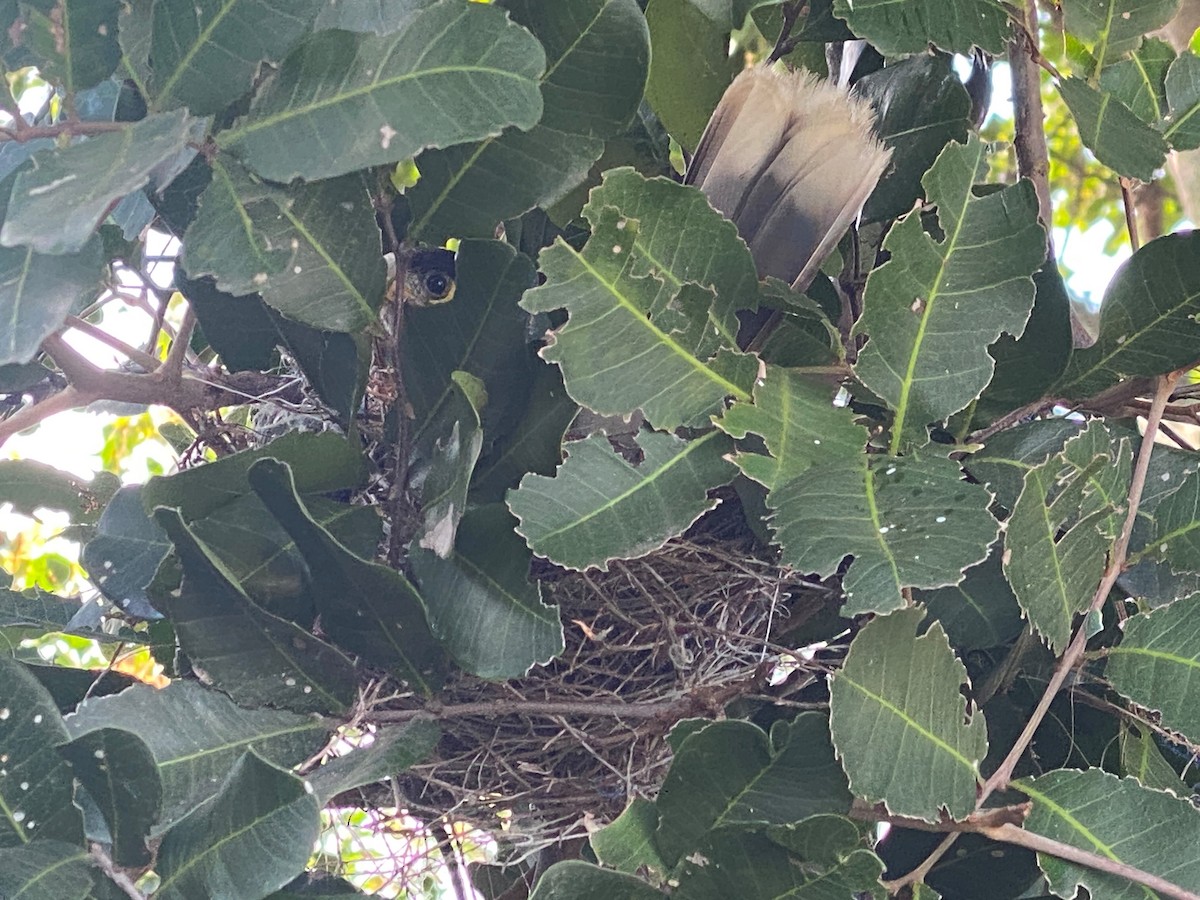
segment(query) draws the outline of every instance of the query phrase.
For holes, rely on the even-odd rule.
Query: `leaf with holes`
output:
[[[1007,13],[1000,0],[908,0],[898,3],[893,0],[834,0],[833,12],[837,17],[845,20],[856,36],[867,40],[882,53],[889,56],[926,52],[930,43],[944,50],[968,54],[977,46],[996,55],[1003,52],[1009,29]]]

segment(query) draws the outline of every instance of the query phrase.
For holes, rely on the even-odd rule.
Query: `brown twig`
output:
[[[1045,229],[1048,259],[1055,257],[1051,227],[1053,219],[1049,181],[1049,154],[1044,128],[1044,113],[1042,104],[1040,78],[1037,61],[1041,56],[1039,44],[1036,0],[1025,0],[1018,8],[1023,19],[1009,44],[1009,59],[1011,72],[1014,119],[1014,143],[1020,177],[1028,178],[1033,185],[1038,199],[1038,216]]]
[[[187,304],[182,321],[174,338],[166,359],[158,371],[161,379],[173,384],[178,383],[182,377],[184,363],[188,352],[191,336],[197,321],[196,316],[191,304]]]
[[[145,896],[136,886],[131,878],[121,869],[114,862],[111,858],[97,842],[90,845],[90,856],[97,866],[125,895],[133,900],[145,900]]]
[[[138,364],[148,371],[154,371],[160,364],[160,360],[140,349],[132,347],[92,323],[78,317],[71,315],[66,318],[66,324],[72,329],[87,335],[125,356],[129,360]]]
[[[795,24],[801,12],[807,8],[807,3],[802,0],[794,0],[783,3],[781,8],[782,20],[781,30],[773,48],[766,61],[768,66],[792,52],[798,42],[791,39],[791,35]]]
[[[1140,248],[1140,243],[1136,209],[1130,182],[1128,178],[1121,176],[1119,181],[1123,202],[1124,215],[1129,239],[1132,250],[1136,252]]]
[[[57,138],[61,136],[88,136],[124,130],[129,127],[129,123],[113,122],[71,120],[51,125],[30,125],[18,116],[14,121],[14,129],[0,132],[0,143],[11,141],[22,143],[39,138]]]
[[[1153,874],[1129,865],[1023,829],[1011,824],[1005,824],[995,827],[978,829],[978,833],[993,840],[1019,846],[1039,853],[1043,853],[1122,878],[1145,887],[1173,900],[1200,900],[1200,894],[1196,894]]]

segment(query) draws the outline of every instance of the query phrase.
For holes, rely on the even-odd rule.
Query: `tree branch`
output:
[[[1047,854],[1137,883],[1173,900],[1200,900],[1200,895],[1180,887],[1160,877],[1126,864],[1023,829],[1011,824],[1004,824],[996,827],[986,827],[978,829],[979,833],[993,840],[1019,846],[1041,853]]]
[[[1044,113],[1042,104],[1039,68],[1036,61],[1041,55],[1037,40],[1038,28],[1036,0],[1026,0],[1018,4],[1023,20],[1022,27],[1015,29],[1009,48],[1014,114],[1014,148],[1016,152],[1019,174],[1032,182],[1038,199],[1039,218],[1046,230],[1047,257],[1054,258],[1054,249],[1051,228],[1053,219],[1049,181],[1049,156],[1044,127]]]
[[[0,143],[12,141],[21,143],[40,138],[57,138],[61,136],[81,136],[94,135],[123,130],[129,127],[130,123],[70,120],[51,125],[30,125],[19,117],[14,120],[14,128],[0,130]]]
[[[66,320],[66,324],[72,329],[87,335],[125,356],[129,360],[138,364],[148,371],[153,371],[162,363],[159,359],[137,348],[132,347],[90,322],[70,314]]]

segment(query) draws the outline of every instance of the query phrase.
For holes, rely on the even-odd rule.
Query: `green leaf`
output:
[[[1021,609],[1011,587],[1005,578],[1001,563],[1001,555],[996,547],[985,562],[968,570],[962,583],[956,586],[930,591],[916,592],[914,599],[926,605],[931,619],[938,621],[946,633],[951,644],[960,655],[972,650],[981,650],[1009,644],[1022,631]]]
[[[83,548],[80,561],[88,571],[92,581],[108,599],[124,611],[135,616],[152,618],[156,615],[146,591],[162,561],[172,547],[166,536],[146,513],[142,501],[140,485],[128,485],[117,492],[101,516],[95,535]]]
[[[633,875],[642,867],[658,875],[666,873],[669,868],[663,860],[655,843],[655,833],[659,819],[655,803],[640,797],[635,797],[620,816],[604,827],[590,835],[589,843],[599,862],[608,867]]]
[[[330,638],[373,665],[383,667],[405,679],[414,690],[428,696],[439,684],[443,665],[442,650],[430,632],[422,599],[403,574],[388,567],[358,558],[313,520],[296,490],[296,483],[290,468],[278,461],[269,459],[257,463],[250,472],[250,483],[262,501],[292,537],[307,562],[314,581],[314,592],[324,631]]]
[[[93,523],[119,486],[119,480],[109,472],[98,472],[90,481],[31,459],[0,460],[0,504],[12,504],[12,510],[31,517],[39,509],[60,510],[66,512],[73,523]]]
[[[604,148],[604,141],[627,127],[642,97],[651,52],[646,24],[636,0],[561,0],[550,5],[539,0],[505,0],[511,17],[541,41],[547,54],[547,69],[540,82],[544,111],[540,122],[527,132],[509,128],[497,138],[422,154],[417,161],[422,179],[406,193],[414,218],[408,234],[436,244],[448,236],[492,236],[497,223],[536,206],[549,208],[583,179]]]
[[[87,850],[80,844],[65,843],[57,840],[42,840],[18,847],[0,850],[0,896],[30,900],[94,900],[93,888],[94,862]]]
[[[1192,893],[1200,888],[1200,860],[1195,849],[1200,838],[1200,813],[1185,799],[1144,788],[1131,778],[1121,779],[1097,769],[1081,771],[1063,769],[1036,778],[1018,780],[1013,786],[1033,798],[1033,810],[1023,825],[1026,830],[1134,867],[1165,876],[1172,883]],[[1075,895],[1077,887],[1085,887],[1091,897],[1122,900],[1152,896],[1148,889],[1120,876],[1102,873],[1046,854],[1039,854],[1039,863],[1054,893],[1062,897]]]
[[[537,363],[526,344],[527,315],[516,305],[522,293],[536,282],[531,260],[500,241],[465,240],[456,254],[456,288],[453,301],[424,308],[406,308],[400,355],[405,387],[414,411],[412,434],[419,441],[430,424],[444,415],[443,408],[456,397],[451,373],[461,370],[483,381],[489,400],[480,414],[486,436],[503,426],[514,401],[527,391],[532,366]]]
[[[29,362],[37,355],[42,341],[60,329],[67,315],[95,296],[101,288],[105,268],[99,239],[92,239],[85,244],[79,253],[52,256],[35,252],[29,247],[0,247],[0,318],[8,324],[0,334],[0,365]]]
[[[966,483],[956,462],[935,457],[891,459],[859,454],[857,460],[815,467],[769,494],[766,503],[777,511],[769,523],[782,550],[781,561],[798,570],[826,577],[838,570],[847,553],[855,557],[841,585],[847,598],[842,615],[892,611],[906,604],[901,591],[908,587],[935,588],[959,584],[965,570],[983,560],[999,526],[987,511],[990,495],[981,485]]]
[[[681,885],[671,895],[689,900],[723,900],[734,897],[744,900],[830,900],[876,894],[883,867],[877,856],[861,846],[842,845],[819,861],[796,858],[791,844],[799,842],[795,835],[773,828],[767,835],[741,832],[717,836],[681,864],[677,879]],[[827,822],[834,817],[821,817]]]
[[[1101,306],[1100,333],[1094,346],[1074,352],[1066,372],[1055,390],[1061,397],[1085,397],[1109,387],[1130,376],[1154,376],[1188,365],[1200,357],[1200,321],[1200,231],[1166,235],[1144,245],[1118,269],[1107,289]]]
[[[995,55],[1003,53],[1009,29],[1006,12],[999,0],[906,0],[898,3],[893,0],[834,0],[833,12],[838,17],[845,20],[856,36],[867,40],[886,57],[925,52],[930,43],[946,51],[969,54],[975,45]]]
[[[414,548],[409,558],[429,611],[432,628],[449,654],[467,671],[486,679],[521,678],[534,664],[547,664],[564,650],[563,633],[557,607],[543,603],[542,584],[527,581],[531,557],[520,536],[514,532],[515,522],[503,503],[472,508],[462,520],[452,552],[447,557]]]
[[[683,424],[698,424],[730,394],[745,401],[758,368],[754,357],[737,353],[720,332],[724,317],[714,290],[689,281],[678,287],[669,269],[649,266],[634,250],[642,231],[638,222],[610,205],[593,212],[592,235],[581,253],[560,238],[539,257],[547,283],[526,293],[520,305],[532,312],[548,312],[565,306],[569,312],[568,323],[551,333],[551,343],[541,351],[542,357],[561,366],[567,391],[575,401],[603,415],[625,415],[640,407],[652,425],[669,431]],[[677,225],[670,231],[682,241]],[[730,225],[729,243],[736,242]],[[716,247],[704,245],[710,254]]]
[[[341,0],[336,4],[322,6],[315,21],[314,30],[339,29],[360,32],[373,32],[377,34],[385,34],[395,30],[420,10],[433,4],[434,0]]]
[[[507,20],[506,12],[494,5],[443,0],[400,22],[398,29],[385,35],[358,35],[342,31],[319,31],[289,53],[276,76],[257,93],[249,113],[216,137],[221,148],[233,150],[259,175],[285,184],[294,178],[319,179],[411,158],[427,147],[444,147],[499,134],[508,125],[529,130],[542,116],[542,103],[538,80],[546,65],[542,45],[526,30]]]
[[[1037,200],[1031,184],[1026,181],[979,198],[971,190],[985,163],[986,146],[974,135],[966,145],[949,144],[922,180],[929,203],[935,203],[943,241],[924,232],[920,210],[914,210],[892,227],[882,246],[892,259],[870,273],[865,290],[863,315],[855,329],[871,338],[854,367],[861,381],[895,410],[891,447],[893,454],[904,443],[924,443],[926,423],[940,421],[969,405],[990,382],[995,365],[986,348],[1003,333],[1021,335],[1034,301],[1033,274],[1045,260],[1045,236],[1037,218]]]
[[[161,110],[185,105],[196,115],[216,114],[250,90],[263,62],[277,62],[308,29],[318,8],[325,5],[317,0],[155,0],[153,14],[153,37],[150,52],[154,71],[149,95],[153,108]]]
[[[1143,786],[1151,789],[1169,791],[1180,797],[1190,797],[1191,789],[1167,761],[1154,741],[1153,732],[1145,726],[1122,722],[1119,737],[1121,768],[1124,775],[1136,778]]]
[[[868,435],[867,428],[854,422],[855,416],[849,409],[834,407],[833,390],[827,383],[808,378],[794,371],[767,366],[764,375],[756,381],[752,403],[737,401],[714,423],[730,436],[740,440],[752,432],[762,437],[769,455],[740,451],[732,460],[749,477],[772,489],[782,486],[815,465],[836,463],[864,452]]]
[[[1143,707],[1160,712],[1163,726],[1183,733],[1192,741],[1200,739],[1200,689],[1194,674],[1200,664],[1200,594],[1149,612],[1136,615],[1125,621],[1124,636],[1118,646],[1108,648],[1105,676],[1115,689]]]
[[[535,889],[529,896],[529,900],[662,900],[666,896],[634,876],[603,869],[586,862],[571,860],[554,864],[538,879]]]
[[[120,64],[123,76],[128,77],[143,96],[147,96],[152,73],[149,60],[152,37],[153,7],[154,0],[127,0],[121,4],[118,20],[118,41],[122,54]]]
[[[832,678],[830,726],[835,747],[855,793],[869,803],[882,803],[894,814],[938,822],[943,809],[954,819],[961,819],[974,810],[980,762],[987,753],[987,731],[982,712],[973,711],[960,690],[967,680],[966,669],[954,655],[940,625],[935,624],[919,639],[915,632],[925,612],[907,608],[869,622],[853,640],[842,669]],[[904,775],[913,771],[924,773],[918,780]]]
[[[1129,58],[1106,66],[1100,73],[1099,84],[1102,91],[1110,93],[1143,121],[1156,126],[1160,119],[1167,114],[1168,104],[1165,82],[1169,68],[1176,59],[1175,51],[1163,40],[1147,39],[1139,48],[1131,53]]]
[[[60,598],[55,595],[38,590],[22,593],[0,588],[0,627],[31,626],[46,632],[64,631],[71,620],[80,608],[78,601]]]
[[[241,757],[212,801],[172,827],[163,838],[154,867],[161,880],[155,896],[161,900],[189,900],[196,897],[263,896],[283,886],[302,871],[320,831],[319,804],[311,789],[299,778],[266,762],[251,749]]]
[[[1143,35],[1162,27],[1174,16],[1179,6],[1179,0],[1063,0],[1062,5],[1065,27],[1071,34],[1089,46],[1097,72],[1141,45]]]
[[[336,795],[355,788],[391,778],[432,755],[441,736],[441,730],[437,723],[428,718],[417,718],[399,725],[381,728],[373,734],[371,742],[329,761],[314,771],[310,778],[315,794],[324,805],[330,803]]]
[[[1176,150],[1188,150],[1200,148],[1200,58],[1190,51],[1186,51],[1171,63],[1165,79],[1166,105],[1167,109],[1162,126],[1164,136]]]
[[[37,60],[40,76],[61,86],[71,96],[102,81],[112,74],[120,58],[120,49],[117,42],[118,0],[30,0],[23,3],[19,34],[21,44],[29,49]]]
[[[456,532],[467,505],[467,492],[484,440],[479,416],[488,398],[481,381],[465,372],[454,372],[451,383],[454,389],[449,403],[442,407],[442,415],[426,433],[426,441],[411,472],[410,486],[420,497],[421,522],[414,539],[418,547],[430,550],[443,559],[449,556],[454,546]]]
[[[758,277],[750,251],[729,220],[714,211],[703,193],[693,188],[684,187],[667,178],[647,178],[628,167],[605,173],[602,185],[593,190],[582,214],[594,225],[604,217],[605,207],[614,207],[639,224],[632,236],[631,273],[636,276],[651,274],[663,279],[667,291],[680,290],[688,281],[714,290],[716,298],[709,312],[709,325],[725,346],[736,347],[737,310],[754,311],[758,306]],[[783,286],[778,282],[768,288],[776,290]],[[787,301],[794,299],[788,288]],[[680,223],[686,223],[681,235]]]
[[[148,865],[152,858],[145,842],[161,812],[162,790],[158,768],[150,749],[136,734],[118,729],[105,728],[89,732],[61,746],[59,750],[70,763],[75,776],[100,808],[112,839],[112,860],[120,866],[136,867]]]
[[[188,522],[210,515],[222,506],[250,493],[250,487],[246,474],[255,461],[266,458],[277,459],[289,464],[300,493],[321,493],[359,486],[366,479],[366,466],[361,452],[343,437],[330,433],[291,433],[260,449],[241,452],[217,461],[166,476],[152,478],[143,488],[142,499],[148,512],[159,506],[174,507]]]
[[[670,134],[685,148],[695,149],[710,116],[737,70],[729,62],[728,43],[733,21],[729,0],[649,0],[646,6],[646,17],[653,49],[646,88],[646,98]]]
[[[813,816],[828,813],[848,813],[852,798],[834,754],[825,715],[806,712],[792,722],[776,722],[769,735],[751,723],[738,721],[717,722],[689,735],[677,751],[656,802],[660,818],[654,841],[669,867],[699,847],[710,833],[722,829],[759,828],[766,825],[796,825]],[[711,841],[718,844],[723,837],[714,834]]]
[[[1015,504],[1005,530],[1004,572],[1026,616],[1056,653],[1061,652],[1069,641],[1074,617],[1086,609],[1104,572],[1108,550],[1115,535],[1110,517],[1116,508],[1093,484],[1104,472],[1119,466],[1107,451],[1083,453],[1078,466],[1064,466],[1074,444],[1085,448],[1089,443],[1089,433],[1108,436],[1102,425],[1096,425],[1068,441],[1063,453],[1025,473],[1023,489]]]
[[[374,323],[384,295],[386,274],[374,212],[364,179],[358,174],[285,189],[256,182],[238,164],[213,163],[213,179],[201,197],[201,209],[184,236],[183,266],[191,277],[214,275],[218,289],[237,295],[260,293],[265,302],[288,318],[329,331],[359,331]]]
[[[36,253],[69,254],[82,249],[116,201],[147,184],[161,166],[179,158],[197,138],[197,127],[204,125],[183,110],[151,116],[113,132],[103,133],[66,147],[37,154],[38,167],[17,174],[0,237],[0,243],[7,247],[27,246]],[[170,179],[162,179],[157,186],[163,188]]]
[[[177,510],[159,507],[153,516],[174,543],[185,576],[177,596],[165,590],[151,596],[174,626],[180,646],[195,666],[205,672],[210,682],[244,705],[272,705],[304,712],[340,712],[353,702],[358,682],[354,664],[337,649],[299,627],[254,605],[236,580],[186,524]]]
[[[997,503],[1011,511],[1024,485],[1024,475],[1062,450],[1067,440],[1080,431],[1080,426],[1066,419],[1050,418],[1021,424],[1003,431],[989,439],[984,449],[965,460],[966,470],[977,480],[994,492]]]
[[[314,717],[273,709],[245,709],[234,704],[225,694],[190,681],[174,680],[162,690],[140,684],[113,696],[86,699],[66,722],[72,739],[100,729],[112,728],[137,733],[151,751],[158,766],[162,787],[162,815],[158,833],[212,796],[248,747],[281,767],[291,767],[305,761],[324,745],[332,725]]]
[[[643,456],[635,467],[614,450],[602,433],[567,445],[567,459],[552,478],[531,474],[522,479],[520,487],[508,495],[508,506],[522,523],[518,528],[535,554],[568,568],[580,570],[595,566],[606,570],[609,560],[635,558],[655,550],[690,526],[701,514],[717,505],[707,492],[732,480],[735,469],[723,456],[730,448],[730,439],[716,430],[687,441],[659,432],[644,431],[632,440]]]
[[[933,164],[945,145],[952,141],[964,143],[968,136],[971,101],[947,55],[922,55],[902,60],[863,77],[855,83],[855,91],[871,101],[876,110],[876,132],[882,142],[892,149],[891,163],[863,209],[862,220],[868,222],[898,217],[910,211],[915,201],[922,196],[921,177]]]
[[[66,761],[53,748],[69,739],[61,716],[50,694],[21,663],[0,655],[0,757],[7,776],[0,778],[0,848],[21,846],[41,837],[77,843],[82,843],[83,831],[80,811],[72,804],[72,772]]]
[[[1058,81],[1059,91],[1076,121],[1082,142],[1100,162],[1122,175],[1149,182],[1154,179],[1155,170],[1164,165],[1167,148],[1164,138],[1158,131],[1140,119],[1114,95],[1101,91],[1079,78],[1072,77]]]

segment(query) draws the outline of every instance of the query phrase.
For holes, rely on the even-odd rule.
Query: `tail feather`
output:
[[[774,276],[801,288],[806,287],[827,255],[859,212],[889,163],[891,153],[873,133],[874,115],[869,103],[805,72],[781,73],[762,67],[741,72],[725,93],[703,134],[684,181],[702,188],[713,206],[733,221],[751,249],[760,277]]]

